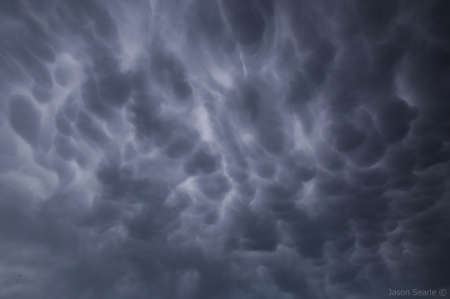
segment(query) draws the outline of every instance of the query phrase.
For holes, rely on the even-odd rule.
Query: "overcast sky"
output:
[[[272,0],[5,0],[0,2],[0,298],[10,299],[367,299],[391,298],[390,291],[450,288],[450,1]]]

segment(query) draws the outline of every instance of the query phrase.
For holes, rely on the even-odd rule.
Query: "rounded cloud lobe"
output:
[[[389,298],[390,290],[450,288],[449,184],[450,174],[450,41],[449,6],[446,1],[409,1],[345,2],[273,0],[113,1],[20,1],[0,4],[0,141],[0,268],[1,298],[192,298],[289,298]]]

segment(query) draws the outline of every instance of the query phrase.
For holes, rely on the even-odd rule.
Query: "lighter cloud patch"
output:
[[[242,52],[240,50],[239,55],[242,67],[244,74],[244,78],[246,78],[248,74],[247,71],[247,69],[245,65]]]
[[[177,190],[184,191],[188,194],[190,195],[194,195],[198,194],[197,186],[195,182],[195,177],[187,177],[186,179],[177,186]],[[194,202],[197,202],[197,196],[193,196],[191,197]]]
[[[223,87],[227,89],[229,89],[233,88],[234,84],[233,76],[230,71],[224,69],[216,66],[215,65],[210,67],[209,67],[208,71],[212,78],[219,84]]]
[[[58,177],[56,173],[43,167],[35,162],[33,149],[23,140],[15,134],[8,134],[14,136],[17,147],[16,156],[18,160],[22,161],[21,165],[14,171],[7,172],[1,175],[0,179],[17,187],[18,190],[27,190],[39,199],[44,199],[49,197],[58,184]],[[14,132],[11,129],[10,132]]]
[[[55,63],[55,72],[54,76],[58,76],[58,78],[55,78],[56,82],[63,86],[61,86],[68,94],[71,90],[71,89],[80,85],[82,81],[82,66],[77,60],[73,58],[70,54],[64,53],[65,54],[58,55],[57,59]]]
[[[241,141],[241,145],[242,144],[250,148],[254,147],[255,144],[257,144],[257,141],[253,133],[248,131],[241,130],[240,134],[239,135]]]
[[[84,171],[78,167],[74,167],[75,171],[75,177],[70,186],[75,190],[83,190],[83,193],[87,196],[83,197],[80,197],[79,200],[84,200],[87,204],[91,204],[98,191],[100,190],[100,184],[97,180],[96,175],[92,172],[88,171]]]
[[[294,136],[293,140],[294,140],[295,147],[297,150],[301,150],[305,151],[309,153],[313,153],[314,149],[309,140],[307,136],[304,135],[304,130],[303,126],[299,120],[297,119],[293,119],[291,123],[292,123],[291,129],[293,134],[288,136]]]
[[[13,189],[20,190],[26,190],[32,195],[33,199],[44,200],[50,196],[56,186],[57,177],[54,173],[53,178],[49,178],[53,175],[47,174],[43,176],[47,177],[47,180],[44,180],[33,175],[28,175],[22,172],[18,171],[12,171],[8,173],[0,175],[0,181],[4,182],[5,184],[10,186],[14,186]]]
[[[209,114],[206,108],[202,105],[200,106],[199,106],[193,110],[193,114],[196,120],[195,122],[195,126],[198,131],[200,134],[202,139],[207,142],[213,142],[215,141],[214,134],[209,116]]]
[[[176,292],[178,298],[188,298],[194,295],[194,293],[197,288],[198,283],[200,276],[199,272],[196,270],[188,270],[181,274],[181,275],[179,279],[179,283],[177,284],[177,288]]]
[[[149,35],[150,18],[152,13],[150,3],[147,2],[142,5],[125,5],[125,3],[120,3],[119,5],[112,7],[110,11],[112,12],[114,19],[117,23],[120,37],[122,52],[120,62],[120,68],[122,72],[135,69],[136,65],[144,52],[144,49],[147,47],[150,36]]]
[[[222,201],[221,201],[219,209],[219,213],[220,219],[224,219],[228,216],[226,214],[230,207],[232,207],[233,201],[238,195],[235,185],[232,180],[226,172],[223,172],[224,176],[228,178],[231,185],[231,189],[226,195]]]

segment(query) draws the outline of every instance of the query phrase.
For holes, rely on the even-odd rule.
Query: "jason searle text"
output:
[[[400,290],[393,289],[389,289],[389,296],[440,296],[446,296],[447,293],[445,289],[438,290],[428,289],[427,290],[421,289],[416,289],[410,290],[406,289]]]

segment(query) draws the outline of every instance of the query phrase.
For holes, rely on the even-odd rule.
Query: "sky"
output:
[[[419,290],[450,291],[450,1],[262,0],[17,0],[0,2],[0,297],[7,299],[146,299],[392,299],[392,292]]]

